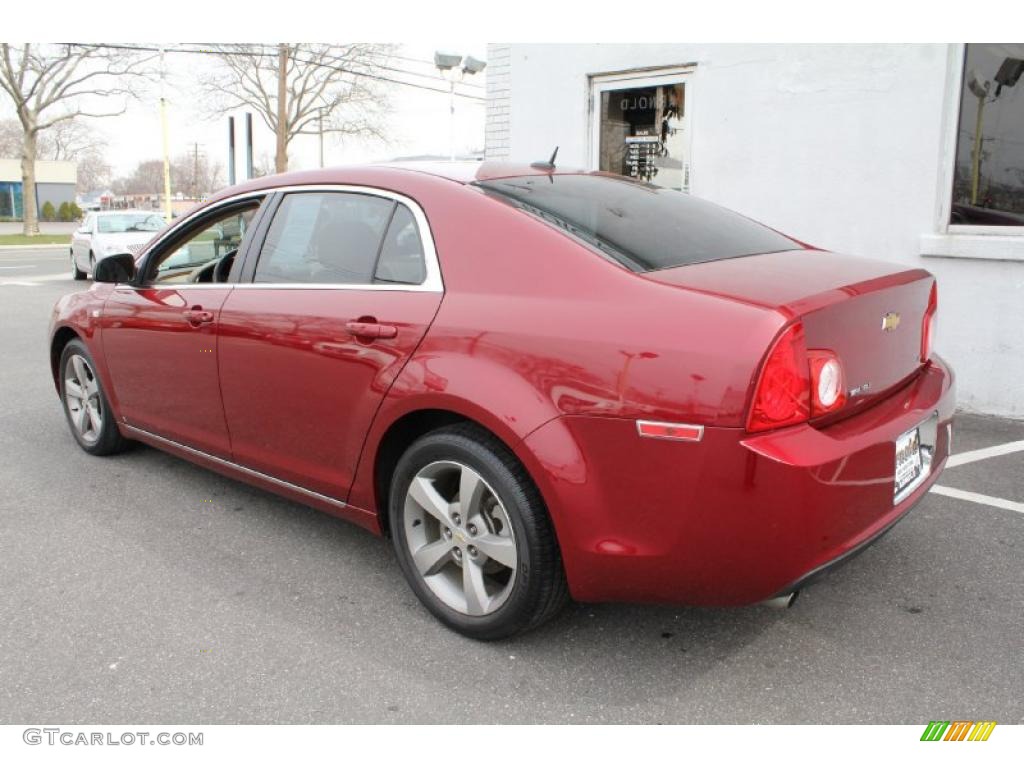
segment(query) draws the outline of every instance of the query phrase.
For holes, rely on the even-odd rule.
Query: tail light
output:
[[[810,417],[810,383],[803,325],[798,322],[791,325],[777,338],[764,363],[756,386],[747,424],[748,431],[761,431],[803,422]]]
[[[930,359],[932,352],[932,348],[937,310],[937,284],[933,282],[929,298],[928,305],[923,318],[922,324],[921,347],[921,361],[926,362]]]
[[[842,366],[837,356],[833,352],[826,350],[809,350],[808,355],[810,369],[811,391],[811,416],[817,416],[838,410],[845,404],[846,400],[844,377]]]
[[[796,322],[788,327],[777,339],[764,362],[756,387],[747,423],[747,431],[756,432],[805,422],[810,418],[837,411],[846,403],[845,378],[841,362],[834,352],[827,350],[807,350],[802,322]]]

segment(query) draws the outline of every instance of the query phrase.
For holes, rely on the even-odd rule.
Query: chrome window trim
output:
[[[159,443],[167,445],[197,457],[270,483],[288,490],[308,496],[333,505],[340,509],[346,508],[347,504],[342,500],[313,491],[309,489],[250,468],[232,461],[216,456],[141,428],[122,422],[122,429],[137,436],[147,438]]]
[[[443,291],[426,288],[422,285],[395,284],[289,283],[197,283],[166,281],[158,281],[142,286],[134,286],[122,283],[116,285],[117,289],[135,290],[172,290],[219,289],[224,291],[262,289],[321,290],[338,290],[424,292],[443,293]]]
[[[195,211],[175,224],[156,240],[142,255],[146,257],[166,241],[176,236],[198,216],[204,216],[247,199],[268,197],[274,193],[315,192],[336,192],[371,195],[388,199],[407,206],[412,213],[420,231],[420,239],[423,247],[426,272],[426,278],[421,284],[327,283],[265,283],[247,282],[225,283],[181,283],[169,281],[156,281],[144,286],[130,286],[136,289],[172,287],[233,289],[270,288],[276,289],[365,290],[444,293],[444,284],[433,236],[427,217],[418,203],[405,195],[380,188],[357,185],[333,184],[311,184],[307,185],[288,185],[244,192],[223,199],[210,206]]]

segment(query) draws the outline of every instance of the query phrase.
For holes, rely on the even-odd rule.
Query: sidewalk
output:
[[[39,226],[41,234],[55,235],[69,235],[75,231],[79,226],[79,222],[40,222]],[[0,222],[0,235],[12,235],[21,234],[23,230],[23,226],[22,222]]]

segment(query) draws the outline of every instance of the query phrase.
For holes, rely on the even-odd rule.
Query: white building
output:
[[[488,52],[486,153],[489,159],[546,160],[559,145],[558,164],[632,174],[712,200],[824,249],[921,266],[936,274],[939,282],[938,350],[956,367],[961,408],[1024,419],[1024,76],[1024,45],[717,45],[703,44],[605,45],[492,44]]]

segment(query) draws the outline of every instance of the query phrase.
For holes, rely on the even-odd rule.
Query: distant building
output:
[[[44,204],[49,201],[56,210],[63,202],[71,203],[75,201],[77,178],[77,164],[69,161],[59,161],[37,160],[35,164],[37,210],[41,211]],[[22,175],[20,159],[8,159],[0,158],[0,220],[21,220],[24,212]]]
[[[101,198],[99,209],[106,210],[111,209],[122,210],[120,209],[165,211],[165,200],[163,194],[149,193],[133,193],[116,195],[111,193],[109,196]],[[179,216],[187,212],[200,203],[208,199],[209,195],[202,195],[198,197],[191,197],[179,192],[171,196],[171,208],[173,217]]]
[[[78,195],[76,201],[80,209],[84,211],[95,211],[110,208],[115,196],[111,190],[107,189],[96,190]]]

